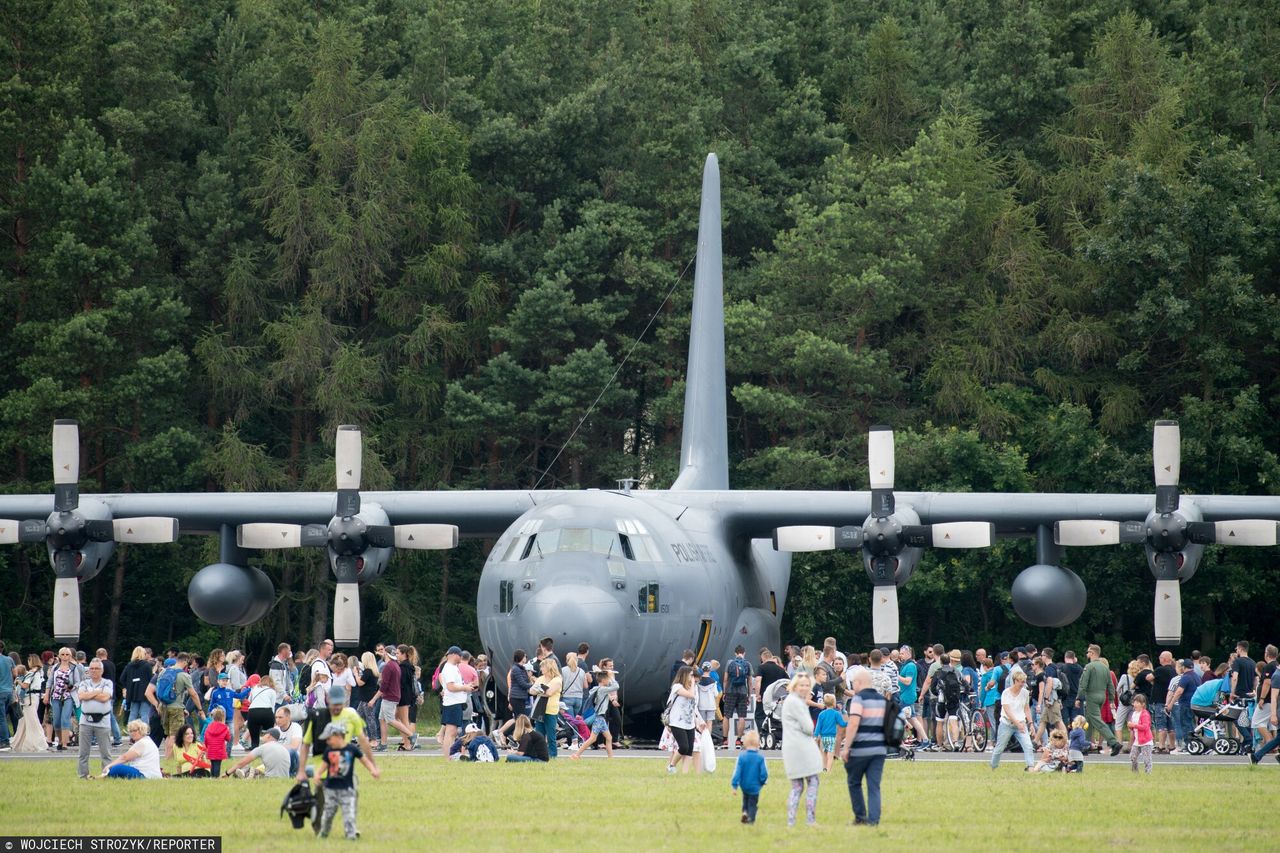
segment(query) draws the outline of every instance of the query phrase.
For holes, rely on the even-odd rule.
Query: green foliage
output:
[[[1280,233],[1280,16],[1274,3],[995,0],[580,3],[370,0],[356,3],[14,0],[3,10],[0,212],[8,238],[0,256],[0,454],[6,492],[49,489],[48,422],[58,416],[82,420],[86,490],[319,489],[331,487],[334,427],[354,421],[366,430],[366,485],[391,488],[592,487],[626,475],[663,487],[676,475],[700,167],[714,149],[722,167],[732,481],[737,487],[862,489],[867,425],[886,420],[898,429],[902,489],[1150,491],[1149,423],[1162,416],[1182,421],[1186,488],[1207,493],[1277,493]],[[1074,550],[1066,559],[1091,589],[1082,621],[1061,632],[1030,630],[1011,613],[1008,583],[1035,556],[1028,540],[1010,540],[983,554],[928,555],[901,596],[909,637],[984,644],[1102,639],[1123,647],[1150,637],[1150,585],[1140,549]],[[281,600],[259,626],[220,633],[199,625],[184,604],[186,579],[217,553],[209,540],[122,550],[115,566],[86,589],[86,637],[114,647],[171,639],[264,649],[279,635],[308,646],[322,636],[333,585],[322,560],[286,555],[265,561]],[[428,648],[475,635],[474,595],[485,543],[448,555],[402,554],[364,597],[367,624]],[[1204,650],[1277,624],[1264,579],[1269,552],[1211,548],[1185,595],[1188,633]],[[795,559],[787,634],[866,638],[868,585],[855,559],[809,555]],[[27,546],[2,555],[0,636],[21,645],[47,642],[50,587],[44,552]]]

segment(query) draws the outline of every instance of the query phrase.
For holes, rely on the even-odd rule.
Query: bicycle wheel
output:
[[[984,713],[980,710],[971,715],[972,725],[971,734],[975,752],[984,752],[988,744],[989,738],[988,722]]]
[[[963,750],[965,741],[965,732],[964,709],[962,705],[958,715],[948,715],[942,723],[944,744],[948,751],[959,752]]]

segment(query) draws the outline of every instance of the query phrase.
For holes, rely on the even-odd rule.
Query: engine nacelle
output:
[[[191,609],[202,620],[215,625],[247,626],[261,619],[274,604],[275,592],[270,578],[258,568],[227,563],[216,563],[203,567],[193,578],[188,589],[188,598]]]
[[[1087,591],[1080,577],[1070,570],[1057,565],[1035,564],[1021,571],[1012,584],[1011,593],[1013,606],[1020,618],[1033,625],[1041,627],[1063,627],[1075,621],[1082,614],[1087,602]]]

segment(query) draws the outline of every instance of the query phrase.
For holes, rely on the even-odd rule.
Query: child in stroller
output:
[[[764,692],[763,703],[764,721],[759,733],[762,749],[770,750],[780,748],[782,736],[782,725],[781,721],[782,705],[789,691],[789,682],[784,679],[776,682],[768,687]]]
[[[1186,748],[1191,755],[1199,755],[1211,750],[1220,755],[1237,755],[1242,751],[1243,745],[1240,739],[1228,736],[1227,723],[1238,723],[1247,712],[1244,700],[1238,699],[1233,701],[1217,702],[1211,706],[1191,705],[1193,716],[1199,721],[1187,739]]]

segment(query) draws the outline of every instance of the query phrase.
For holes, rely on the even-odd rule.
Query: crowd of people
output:
[[[994,770],[1006,748],[1017,745],[1027,770],[1080,772],[1090,751],[1117,754],[1128,744],[1132,768],[1151,772],[1154,755],[1204,751],[1206,738],[1233,738],[1256,764],[1279,746],[1277,648],[1269,644],[1255,663],[1244,640],[1216,667],[1207,654],[1140,656],[1114,668],[1097,645],[1088,646],[1083,664],[1074,653],[1026,645],[993,654],[928,645],[918,658],[910,645],[846,654],[829,638],[821,645],[759,650],[754,662],[740,645],[729,661],[698,661],[689,649],[672,666],[660,745],[671,753],[667,772],[692,771],[697,751],[713,752],[717,742],[741,751],[731,783],[743,792],[742,820],[754,821],[767,770],[757,754],[763,740],[780,748],[789,783],[788,821],[794,823],[802,800],[809,823],[815,821],[819,780],[837,758],[844,763],[855,822],[876,824],[880,817],[880,778],[902,730],[902,750],[989,749]],[[441,724],[437,738],[444,756],[468,761],[546,762],[557,757],[562,739],[576,757],[597,746],[611,756],[622,727],[621,685],[610,657],[591,663],[585,642],[561,661],[550,638],[541,639],[532,658],[518,649],[504,677],[487,658],[452,646],[429,672],[412,646],[385,642],[360,655],[343,655],[327,640],[305,653],[281,642],[261,673],[249,673],[242,652],[214,649],[206,657],[172,648],[159,654],[139,645],[120,668],[102,648],[92,655],[66,647],[23,657],[0,648],[0,751],[78,750],[78,774],[91,779],[90,760],[96,746],[103,778],[256,776],[305,779],[308,755],[324,755],[327,776],[348,777],[353,766],[391,748],[410,752],[418,747],[417,714],[427,695],[439,703]],[[354,831],[353,801],[340,794],[334,801],[350,833]]]

